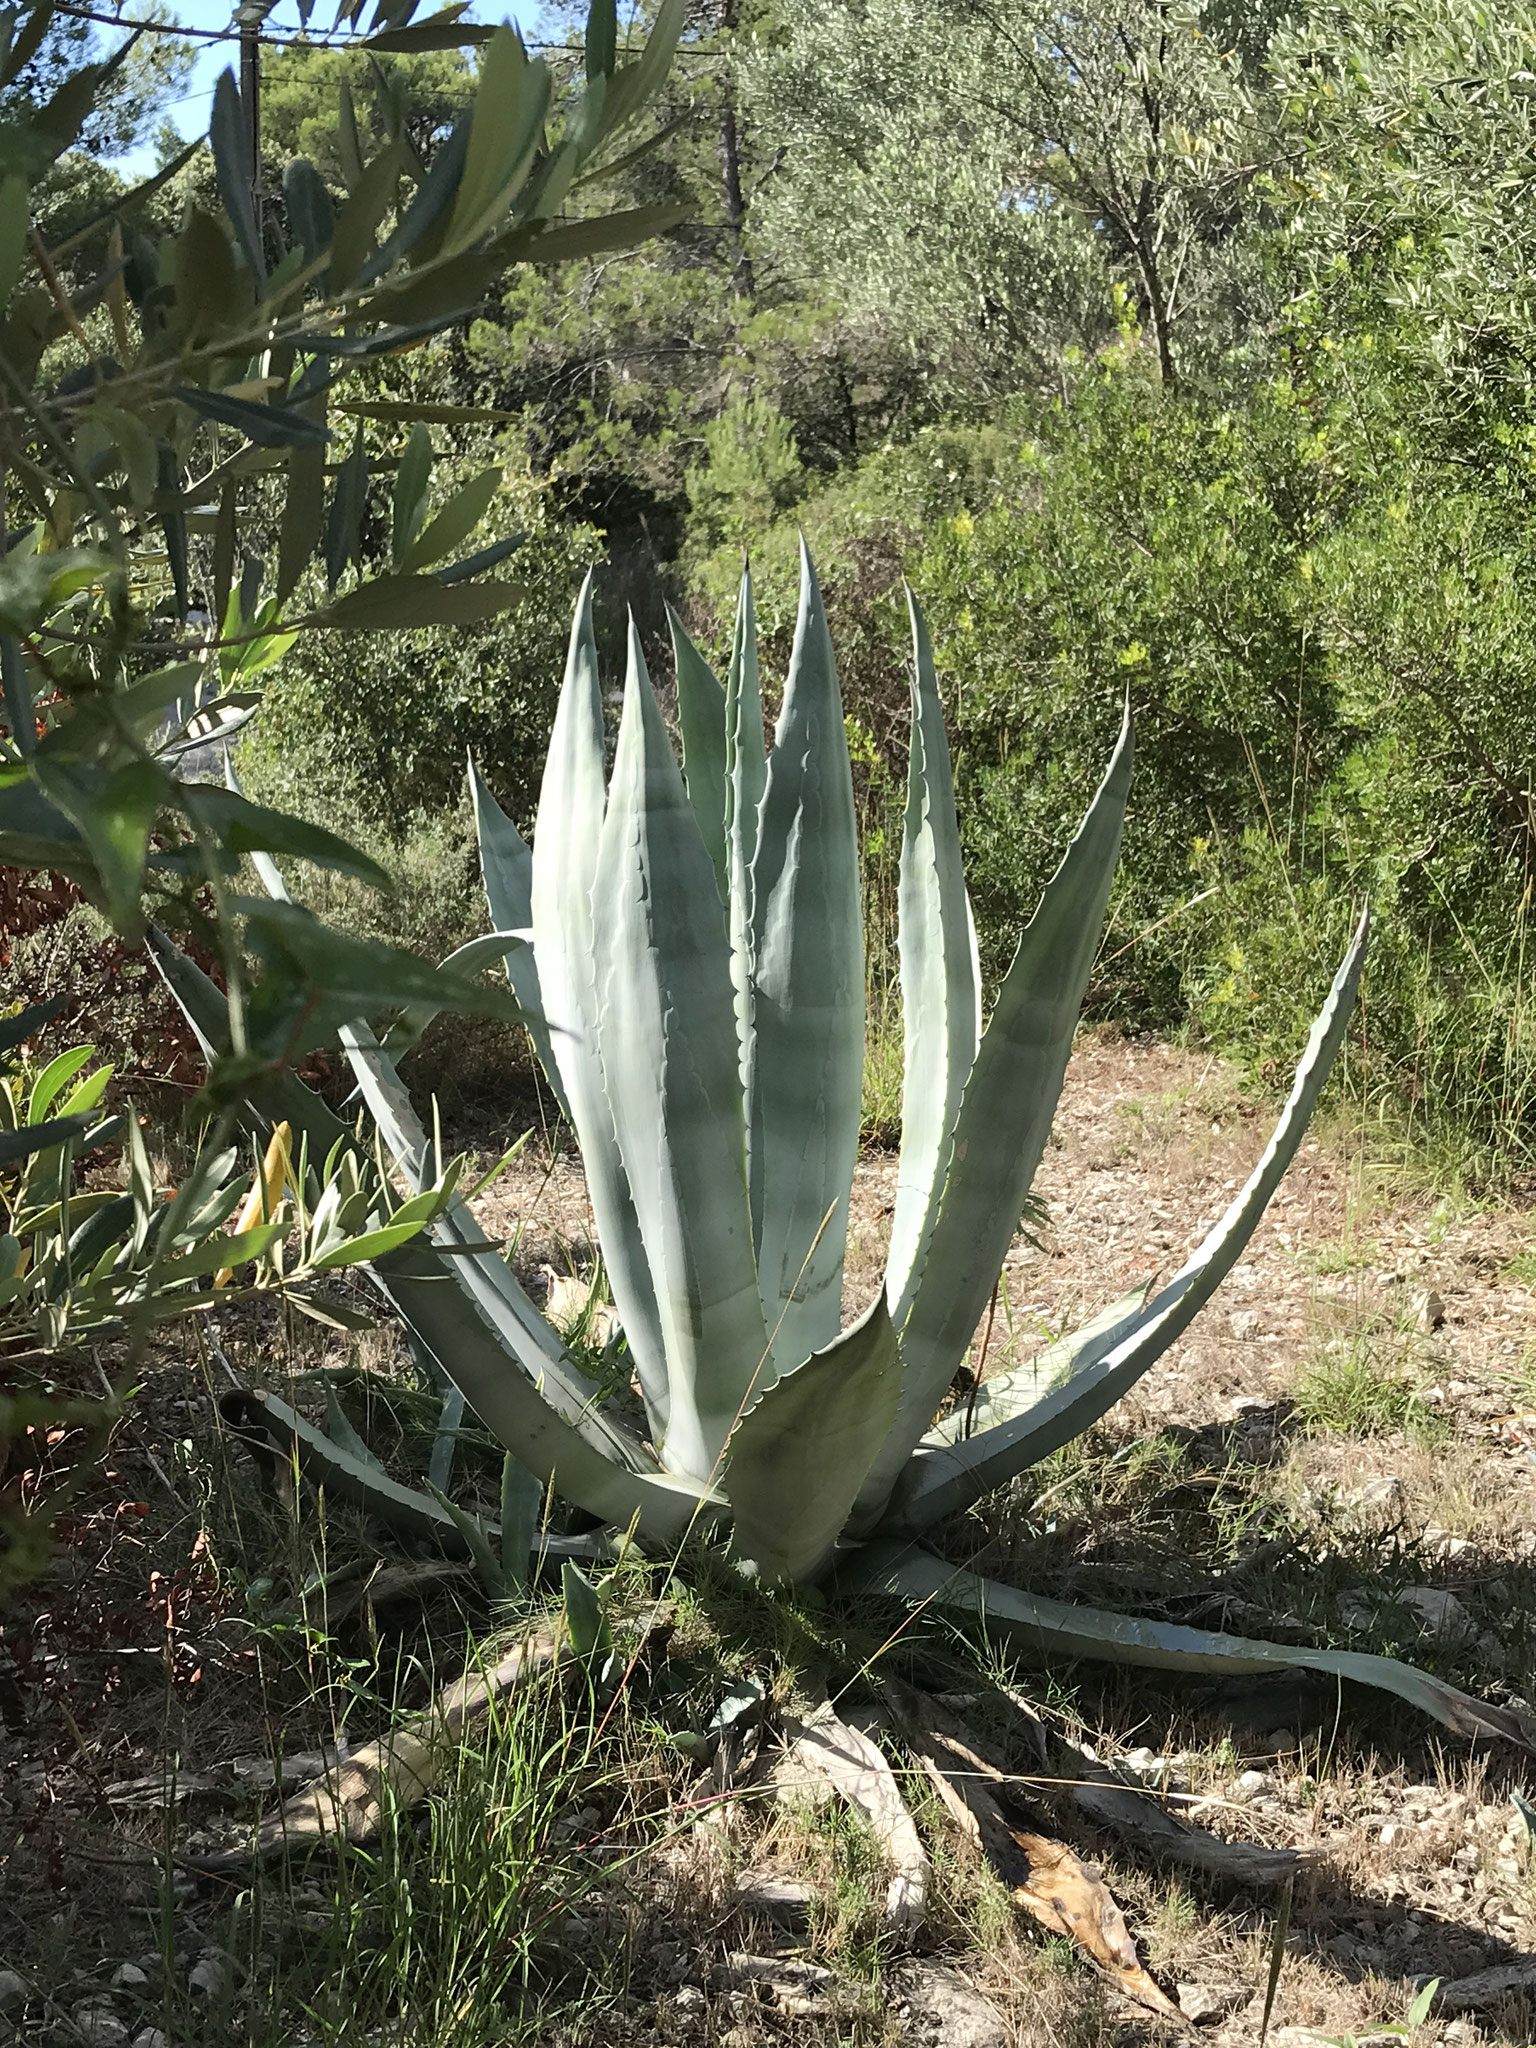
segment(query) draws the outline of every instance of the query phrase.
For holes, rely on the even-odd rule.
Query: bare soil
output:
[[[1031,1589],[1201,1626],[1404,1654],[1479,1695],[1521,1704],[1536,1695],[1536,1233],[1529,1214],[1469,1200],[1342,1119],[1309,1138],[1248,1252],[1215,1301],[1102,1428],[944,1535],[949,1554]],[[392,1338],[297,1332],[269,1313],[169,1347],[155,1362],[107,1463],[71,1507],[55,1562],[0,1629],[0,1964],[22,1974],[32,1999],[0,2019],[28,2042],[134,2039],[157,2020],[159,1971],[190,1971],[227,1923],[229,1897],[183,1885],[173,1899],[136,1854],[151,1842],[214,1839],[262,1803],[261,1764],[376,1729],[379,1696],[420,1700],[429,1657],[449,1666],[464,1630],[461,1583],[418,1576],[376,1607],[363,1600],[323,1638],[297,1619],[276,1627],[267,1580],[289,1589],[312,1572],[316,1537],[221,1431],[222,1349],[239,1372],[274,1383],[315,1364],[400,1366]],[[1273,2025],[1339,2036],[1403,2018],[1423,1981],[1525,1965],[1532,1987],[1430,2019],[1417,2039],[1515,2048],[1536,2038],[1536,1891],[1528,1832],[1510,1795],[1531,1785],[1521,1756],[1470,1752],[1380,1697],[1294,1683],[1194,1686],[1088,1666],[1018,1676],[1033,1698],[1219,1832],[1327,1852],[1297,1889]],[[567,1946],[574,1987],[597,1945],[627,1944],[626,1990],[598,2031],[609,2042],[926,2041],[909,1960],[859,1929],[858,1856],[840,1838],[744,1809],[637,1865],[627,1906],[591,1913]],[[990,1377],[1137,1284],[1174,1271],[1252,1169],[1274,1118],[1218,1062],[1092,1032],[1080,1039],[1038,1184],[1049,1222],[1011,1251],[982,1371]],[[1210,2008],[1209,2039],[1257,2041],[1275,1904],[1161,1869],[1057,1814],[1081,1852],[1099,1861],[1153,1972]],[[967,1903],[983,1880],[950,1850],[921,1961],[959,1969],[992,1999],[1019,2048],[1174,2038],[1103,1987],[1065,1946]],[[529,1147],[481,1204],[528,1281],[591,1270],[590,1218],[574,1153]],[[848,2012],[799,2016],[720,1984],[721,1957],[756,1944],[865,1974]],[[731,1914],[730,1873],[766,1858],[842,1902],[789,1942]],[[846,1288],[853,1309],[877,1286],[896,1163],[877,1153],[860,1167]],[[326,1524],[324,1560],[340,1571],[381,1546],[339,1511]],[[255,2039],[227,2002],[200,2023],[190,2002],[186,2043]],[[598,2039],[567,2018],[539,2039]],[[385,1449],[407,1463],[422,1447],[395,1436]],[[110,1983],[126,1961],[147,1985]]]

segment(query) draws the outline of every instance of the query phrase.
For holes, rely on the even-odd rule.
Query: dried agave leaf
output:
[[[968,1731],[936,1702],[894,1681],[886,1680],[884,1692],[910,1745],[950,1815],[1008,1884],[1015,1903],[1049,1931],[1069,1937],[1119,1990],[1149,2011],[1183,2022],[1184,2014],[1142,1967],[1124,1918],[1096,1866],[1082,1862],[1068,1846],[1043,1835],[1013,1828],[991,1786],[1007,1784],[1004,1775],[975,1750]]]
[[[408,1808],[428,1795],[467,1727],[487,1713],[493,1702],[556,1665],[558,1653],[554,1633],[545,1627],[534,1630],[488,1670],[468,1671],[441,1693],[427,1712],[358,1750],[260,1821],[252,1841],[237,1848],[183,1859],[185,1866],[208,1872],[242,1869],[253,1862],[274,1860],[289,1851],[367,1842],[378,1833],[386,1801]]]
[[[930,1863],[886,1757],[869,1737],[843,1723],[826,1703],[806,1720],[786,1720],[785,1733],[790,1739],[786,1765],[789,1773],[804,1770],[828,1781],[839,1795],[863,1814],[893,1871],[888,1891],[885,1918],[887,1929],[913,1933],[925,1920]]]

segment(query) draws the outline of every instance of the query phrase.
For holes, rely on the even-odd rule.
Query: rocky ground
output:
[[[1340,1120],[1309,1139],[1251,1249],[1212,1307],[1100,1430],[948,1536],[949,1551],[1030,1589],[1195,1625],[1407,1655],[1468,1690],[1510,1704],[1536,1697],[1536,1233],[1528,1216],[1437,1185],[1424,1161],[1385,1165],[1380,1142]],[[0,2017],[20,2041],[185,2044],[348,2039],[252,1985],[251,1911],[336,1925],[335,1878],[312,1869],[245,1894],[157,1880],[139,1857],[169,1831],[185,1843],[257,1810],[278,1762],[291,1781],[375,1711],[380,1647],[453,1641],[457,1581],[412,1574],[397,1605],[347,1598],[357,1531],[334,1516],[324,1558],[340,1574],[329,1631],[273,1615],[268,1588],[313,1569],[315,1532],[260,1489],[215,1418],[225,1357],[253,1377],[326,1360],[392,1365],[387,1336],[322,1339],[253,1323],[158,1362],[101,1478],[72,1509],[57,1563],[0,1634],[0,1705],[8,1740],[0,1802]],[[1269,2039],[1285,2048],[1401,2023],[1431,1978],[1443,1987],[1416,2039],[1514,2048],[1536,2037],[1536,1891],[1524,1800],[1536,1767],[1514,1752],[1471,1753],[1395,1704],[1292,1681],[1195,1686],[1083,1667],[1015,1677],[1049,1719],[1222,1836],[1317,1852],[1295,1890]],[[919,1804],[938,1872],[935,1909],[914,1948],[881,1936],[868,1848],[827,1820],[792,1820],[747,1801],[697,1826],[672,1819],[601,1908],[562,1916],[539,2004],[489,2039],[1071,2044],[1173,2039],[1093,1976],[1067,1944],[1021,1923]],[[1079,1044],[1040,1181],[1048,1221],[1011,1253],[982,1368],[989,1377],[1137,1284],[1174,1270],[1255,1163],[1271,1118],[1213,1061],[1094,1033]],[[1078,1820],[1071,1838],[1104,1874],[1148,1966],[1209,2040],[1257,2041],[1274,1940],[1276,1898],[1170,1871]],[[591,1247],[578,1164],[531,1147],[484,1201],[483,1219],[531,1278],[587,1273]],[[862,1308],[878,1272],[895,1162],[875,1155],[861,1167],[847,1294]],[[810,1896],[786,1916],[754,1905],[746,1879],[763,1871]],[[675,1770],[630,1759],[667,1816],[680,1796]],[[347,1938],[388,1942],[377,1897]],[[564,2001],[557,1979],[566,1963],[589,1987]]]

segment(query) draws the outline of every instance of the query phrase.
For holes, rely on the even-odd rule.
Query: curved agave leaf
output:
[[[574,1403],[570,1394],[474,1262],[445,1258],[432,1246],[415,1239],[375,1264],[375,1277],[404,1319],[414,1327],[488,1429],[540,1480],[601,1520],[625,1527],[638,1516],[637,1533],[647,1548],[673,1546],[710,1515],[711,1499],[707,1489],[658,1471],[641,1471],[639,1448],[592,1403]]]
[[[603,708],[592,619],[592,578],[583,583],[573,621],[566,673],[549,746],[536,820],[531,867],[531,905],[535,952],[554,1055],[580,1148],[593,1212],[615,1301],[637,1372],[655,1440],[660,1443],[667,1426],[670,1406],[666,1356],[655,1292],[607,1097],[598,1043],[591,893],[605,808]]]
[[[814,1577],[827,1562],[863,1479],[896,1414],[901,1374],[894,1332],[882,1290],[866,1313],[831,1344],[773,1383],[747,1411],[730,1438],[723,1486],[732,1506],[737,1552],[754,1559],[766,1575],[803,1581]]]
[[[1021,1415],[968,1440],[920,1450],[900,1477],[887,1517],[890,1528],[916,1532],[967,1506],[1078,1435],[1112,1407],[1186,1327],[1240,1257],[1301,1140],[1346,1033],[1367,945],[1368,914],[1364,914],[1314,1026],[1285,1108],[1254,1171],[1225,1214],[1180,1271],[1105,1349],[1101,1339],[1088,1346],[1069,1379]]]
[[[906,590],[914,642],[910,756],[899,882],[899,951],[905,1046],[900,1159],[885,1284],[898,1325],[905,1317],[942,1199],[956,1117],[977,1051],[980,1017],[973,930],[963,873],[950,758],[929,638],[917,598]]]
[[[905,1320],[897,1324],[905,1367],[899,1420],[859,1500],[856,1534],[874,1526],[907,1460],[927,1429],[971,1341],[1008,1249],[1050,1129],[1116,865],[1132,764],[1132,729],[1128,704],[1118,743],[1098,792],[1020,941],[964,1089],[942,1200]]]
[[[714,867],[722,903],[730,898],[730,874],[726,842],[726,698],[724,690],[670,604],[667,613],[673,645],[685,784]]]
[[[1150,1281],[1130,1290],[1078,1329],[1044,1347],[1024,1365],[985,1381],[964,1405],[958,1405],[924,1436],[920,1449],[963,1441],[1029,1410],[1050,1393],[1096,1363],[1137,1323],[1151,1289]]]
[[[744,567],[734,631],[733,652],[727,680],[725,715],[725,833],[728,876],[728,918],[742,1088],[746,1089],[753,1031],[753,928],[752,877],[761,807],[767,776],[751,574]]]
[[[520,935],[530,942],[503,955],[508,982],[529,1019],[527,1027],[541,1065],[563,1114],[575,1125],[544,1016],[537,958],[532,946],[532,852],[512,821],[502,810],[470,756],[469,771],[483,882],[493,929]]]
[[[1532,1747],[1532,1729],[1513,1711],[1483,1702],[1412,1666],[1382,1656],[1278,1644],[1126,1616],[1034,1596],[953,1567],[932,1553],[897,1542],[880,1542],[863,1551],[839,1574],[839,1590],[884,1594],[974,1618],[1024,1649],[1051,1659],[1074,1657],[1226,1677],[1303,1668],[1391,1692],[1462,1736],[1505,1738]]]
[[[673,1543],[694,1526],[708,1497],[700,1489],[648,1468],[640,1446],[601,1411],[602,1391],[565,1356],[553,1331],[495,1251],[473,1252],[481,1236],[460,1204],[434,1224],[431,1240],[416,1238],[372,1263],[375,1281],[495,1436],[548,1485],[558,1469],[560,1492],[601,1519],[626,1526],[637,1513],[642,1540],[659,1545]],[[284,1119],[307,1141],[310,1160],[327,1157],[338,1139],[351,1141],[351,1134],[322,1101],[289,1074],[262,1086],[253,1106],[264,1120]],[[214,1051],[225,1021],[224,999],[215,986],[162,935],[152,934],[156,959],[208,1052]],[[385,1126],[386,1141],[402,1155],[411,1147],[410,1131]],[[399,1087],[386,1058],[378,1051],[378,1062]],[[394,1119],[389,1097],[379,1096],[386,1117]]]
[[[768,768],[752,874],[754,1023],[747,1092],[752,1217],[763,1308],[777,1360],[798,1361],[834,1342],[840,1326],[843,1264],[861,1113],[864,1018],[863,922],[851,768],[829,633],[815,573],[802,540],[799,614],[789,674]]]
[[[747,1191],[744,1118],[733,1026],[728,942],[711,863],[646,672],[637,630],[631,621],[625,703],[591,896],[603,1072],[618,1144],[654,1285],[666,1350],[670,1396],[666,1451],[669,1470],[709,1476],[767,1358],[769,1345],[755,1267]]]

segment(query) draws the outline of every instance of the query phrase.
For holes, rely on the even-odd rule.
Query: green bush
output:
[[[1527,761],[1536,700],[1536,567],[1521,529],[1525,499],[1507,486],[1531,439],[1493,418],[1465,426],[1461,460],[1406,429],[1402,366],[1382,367],[1368,345],[1318,348],[1238,401],[1157,391],[1131,352],[1082,368],[1063,397],[1012,403],[990,427],[929,431],[850,470],[758,534],[753,548],[765,642],[785,655],[798,522],[823,564],[865,805],[887,804],[901,784],[906,652],[898,582],[907,575],[926,604],[956,744],[960,811],[987,972],[999,970],[1001,937],[1031,905],[1094,786],[1128,687],[1137,715],[1138,761],[1126,847],[1089,1009],[1197,1036],[1262,1070],[1296,1040],[1362,896],[1377,912],[1354,1083],[1428,1124],[1472,1132],[1505,1169],[1524,1163],[1536,1138],[1536,1037],[1526,928],[1536,832]],[[723,617],[734,556],[698,548],[691,573],[701,628]],[[891,877],[871,863],[876,959]]]

